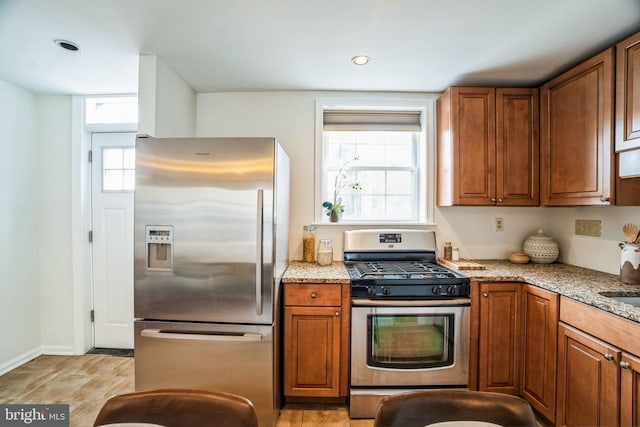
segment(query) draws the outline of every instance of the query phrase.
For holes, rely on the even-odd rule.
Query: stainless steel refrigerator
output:
[[[274,426],[280,405],[279,337],[277,320],[280,316],[280,279],[286,268],[288,254],[289,159],[274,138],[193,138],[159,139],[138,136],[136,144],[134,315],[135,319],[135,388],[139,390],[173,387],[224,391],[248,397],[255,406],[261,426]]]

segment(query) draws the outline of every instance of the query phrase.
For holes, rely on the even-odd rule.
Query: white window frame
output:
[[[379,97],[374,99],[352,98],[316,98],[315,141],[315,169],[314,192],[314,223],[324,225],[412,225],[435,225],[434,220],[436,160],[435,140],[436,136],[435,103],[436,98],[427,98],[405,99]],[[323,164],[324,158],[323,127],[323,110],[328,109],[390,109],[419,110],[423,115],[423,127],[420,138],[423,142],[420,152],[419,162],[420,170],[418,203],[420,204],[418,221],[383,221],[375,220],[341,221],[337,223],[328,222],[322,205],[323,199],[323,191],[326,187]]]

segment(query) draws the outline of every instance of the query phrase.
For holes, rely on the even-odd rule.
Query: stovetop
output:
[[[386,230],[365,230],[345,231],[344,250],[344,261],[351,278],[351,290],[352,298],[372,298],[405,299],[427,298],[431,299],[465,297],[469,296],[469,278],[445,267],[437,265],[435,232],[422,230],[384,229]]]
[[[457,277],[454,273],[448,269],[427,261],[374,261],[370,262],[358,262],[350,264],[348,269],[352,279],[445,279]]]

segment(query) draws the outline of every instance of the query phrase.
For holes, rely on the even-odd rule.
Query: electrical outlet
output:
[[[497,217],[495,219],[495,230],[499,232],[504,231],[504,225],[503,218]]]
[[[575,235],[581,235],[597,237],[601,237],[601,220],[593,220],[575,219]]]

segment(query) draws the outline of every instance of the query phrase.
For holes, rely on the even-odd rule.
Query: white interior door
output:
[[[92,152],[92,268],[94,307],[94,347],[133,349],[133,248],[135,149],[135,133],[93,133],[91,138]]]

